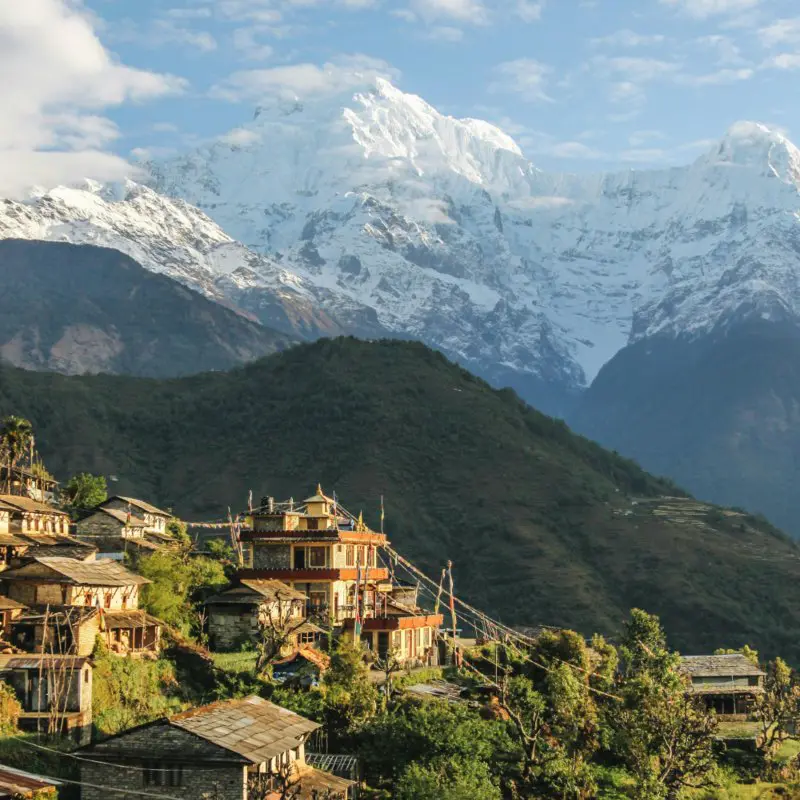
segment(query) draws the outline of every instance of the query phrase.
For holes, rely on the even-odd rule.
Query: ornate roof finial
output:
[[[317,495],[324,497],[324,494],[320,483],[318,483],[317,491]]]
[[[359,515],[357,523],[357,531],[362,531],[366,528],[365,527],[363,519],[363,512],[359,510]]]

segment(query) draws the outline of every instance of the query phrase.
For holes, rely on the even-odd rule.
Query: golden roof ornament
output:
[[[363,511],[360,510],[356,528],[357,531],[362,532],[365,530],[365,525],[363,519]]]
[[[317,496],[324,497],[324,494],[320,483],[319,482],[317,488],[316,492]]]

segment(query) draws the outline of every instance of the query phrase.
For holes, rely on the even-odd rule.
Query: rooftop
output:
[[[25,798],[37,797],[44,793],[54,793],[56,788],[60,783],[52,779],[19,770],[0,764],[0,800],[18,800]]]
[[[29,563],[21,567],[3,572],[2,576],[3,580],[50,580],[35,573],[38,565],[47,567],[59,576],[58,582],[97,586],[129,586],[151,583],[148,579],[132,572],[116,561],[108,560],[99,560],[91,562],[85,562],[63,557],[36,557]]]
[[[22,496],[1,494],[0,497],[0,503],[17,511],[28,513],[34,513],[54,514],[62,516],[68,516],[65,512],[50,505]]]
[[[761,676],[765,674],[759,667],[742,654],[737,654],[685,656],[681,657],[680,669],[692,677],[714,677]]]
[[[43,668],[47,669],[54,668],[80,669],[90,663],[90,659],[86,657],[59,655],[5,654],[0,654],[0,672],[15,669],[36,669]]]
[[[142,518],[131,515],[130,521],[128,517],[127,513],[121,510],[117,509],[98,507],[91,516],[97,513],[103,513],[113,518],[123,524],[133,527],[139,527],[143,528],[148,526],[148,523]]]
[[[172,517],[171,513],[158,508],[144,501],[134,498],[116,495],[109,498],[98,506],[98,508],[103,508],[108,504],[116,500],[127,504],[148,513],[165,517]]]
[[[281,581],[273,579],[263,579],[247,578],[240,580],[240,585],[231,587],[209,598],[205,603],[210,604],[256,604],[266,600],[274,602],[279,601],[304,601],[308,599],[304,593],[294,589]]]
[[[215,703],[176,715],[168,720],[169,724],[186,730],[220,747],[238,754],[251,763],[259,764],[298,746],[306,735],[319,728],[319,724],[257,696],[250,696],[244,699]]]

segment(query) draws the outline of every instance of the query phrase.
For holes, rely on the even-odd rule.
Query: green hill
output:
[[[457,593],[509,623],[559,625],[614,634],[631,605],[660,614],[675,645],[687,652],[751,643],[763,650],[800,658],[800,550],[763,520],[696,502],[633,464],[570,432],[566,426],[527,407],[510,391],[497,391],[420,344],[336,339],[301,346],[233,371],[162,381],[111,376],[71,377],[0,368],[0,413],[19,413],[31,417],[45,461],[61,478],[81,469],[115,476],[114,491],[134,493],[197,519],[221,518],[228,507],[243,508],[250,488],[257,499],[265,495],[305,497],[319,481],[352,510],[364,509],[366,520],[377,526],[380,494],[385,495],[387,531],[396,547],[435,576],[447,558],[453,559]]]

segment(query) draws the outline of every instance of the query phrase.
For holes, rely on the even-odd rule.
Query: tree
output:
[[[266,608],[259,615],[259,637],[256,644],[257,658],[255,666],[256,675],[263,673],[279,656],[282,650],[289,645],[299,629],[308,623],[302,614],[297,613],[299,603],[305,602],[292,599],[280,598],[280,589],[273,600],[267,601]]]
[[[408,766],[395,787],[393,797],[397,800],[474,800],[479,797],[483,800],[500,800],[501,794],[499,787],[495,783],[485,762],[464,758],[438,758],[429,764],[412,763]]]
[[[7,736],[17,733],[18,727],[18,720],[22,713],[22,707],[14,691],[7,683],[0,681],[0,735]]]
[[[768,770],[772,766],[776,754],[782,743],[787,740],[797,738],[793,725],[800,717],[800,682],[797,674],[779,657],[767,665],[763,695],[756,700],[755,716],[759,723],[760,734],[758,740],[758,746]]]
[[[108,498],[107,485],[105,476],[97,476],[83,472],[75,475],[66,483],[62,491],[62,502],[67,506],[77,509],[88,509],[97,506]]]
[[[626,627],[621,648],[622,673],[614,688],[621,700],[609,704],[607,718],[613,729],[616,752],[635,779],[635,797],[639,800],[675,800],[684,789],[712,786],[716,762],[713,746],[713,737],[716,731],[716,719],[688,694],[687,679],[678,671],[679,657],[667,649],[666,638],[658,618],[635,608]]]
[[[324,714],[328,733],[331,738],[338,741],[358,730],[376,714],[378,705],[378,693],[374,683],[370,680],[369,671],[365,661],[365,652],[362,643],[341,639],[331,655],[331,662],[323,677],[322,686],[324,701]]]
[[[0,448],[6,468],[6,491],[10,494],[12,482],[12,473],[25,453],[28,452],[33,442],[33,427],[29,420],[17,416],[11,415],[4,418],[0,424]]]
[[[163,550],[140,559],[137,564],[138,571],[152,582],[142,588],[142,606],[147,611],[185,634],[196,633],[197,621],[195,607],[209,595],[227,584],[227,579],[221,564],[203,556],[186,557],[182,552]]]

